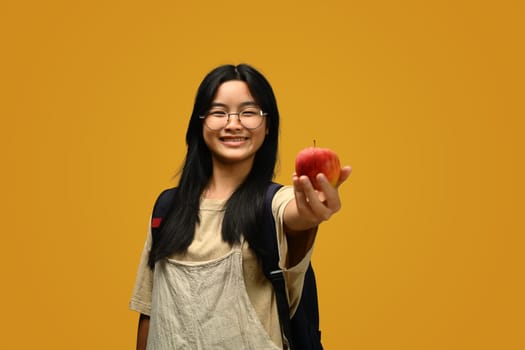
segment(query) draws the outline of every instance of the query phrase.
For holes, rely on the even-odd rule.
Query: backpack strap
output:
[[[276,298],[281,330],[283,341],[288,343],[288,348],[293,350],[290,314],[283,271],[279,268],[279,253],[275,223],[272,211],[272,201],[275,194],[283,185],[272,182],[269,186],[265,195],[264,208],[264,237],[261,241],[263,250],[261,260],[265,276],[269,279],[273,286]]]
[[[154,206],[152,215],[151,220],[151,227],[152,233],[154,236],[156,232],[160,230],[162,224],[164,219],[169,213],[174,201],[174,198],[177,188],[175,187],[163,191],[159,196],[156,201]]]

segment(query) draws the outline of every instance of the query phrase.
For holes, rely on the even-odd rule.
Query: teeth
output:
[[[246,138],[226,138],[223,140],[228,141],[234,142],[241,141],[242,141]]]

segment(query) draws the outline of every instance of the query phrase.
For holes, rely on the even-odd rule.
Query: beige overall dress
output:
[[[151,316],[147,347],[148,350],[170,350],[174,349],[209,350],[221,349],[228,350],[246,349],[261,350],[275,350],[280,349],[272,341],[259,320],[246,291],[243,274],[241,245],[235,245],[229,253],[219,258],[204,262],[183,262],[171,259],[166,259],[156,264],[154,271]]]

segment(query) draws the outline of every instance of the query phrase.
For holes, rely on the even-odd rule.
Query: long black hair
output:
[[[245,81],[251,94],[263,111],[267,113],[266,120],[267,133],[263,143],[257,152],[250,172],[246,178],[226,202],[225,212],[221,231],[223,240],[231,244],[239,243],[242,234],[253,249],[257,250],[262,224],[262,210],[265,192],[268,185],[273,179],[277,158],[279,127],[279,114],[273,89],[265,77],[251,66],[244,64],[219,66],[207,74],[198,88],[192,113],[186,134],[187,154],[181,172],[179,184],[169,214],[163,221],[162,227],[153,238],[148,264],[152,270],[156,262],[173,254],[184,252],[194,239],[195,228],[199,221],[199,208],[201,195],[212,174],[212,157],[203,137],[203,122],[199,117],[208,111],[219,87],[222,83],[233,80]]]

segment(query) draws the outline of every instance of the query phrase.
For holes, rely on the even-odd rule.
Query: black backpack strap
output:
[[[294,315],[291,320],[291,326],[294,337],[294,343],[296,349],[309,350],[322,350],[323,348],[321,341],[321,333],[319,329],[319,316],[318,301],[315,274],[311,263],[310,263],[306,272],[304,282],[301,299]]]
[[[269,186],[265,195],[264,208],[264,239],[262,239],[263,251],[261,258],[264,272],[266,276],[272,283],[276,297],[277,306],[279,317],[283,342],[286,340],[289,349],[293,350],[290,316],[289,306],[287,297],[286,288],[283,272],[279,266],[279,254],[276,229],[275,228],[275,222],[272,211],[272,201],[275,194],[283,185],[272,182]]]
[[[165,217],[167,216],[172,207],[174,201],[174,197],[177,189],[176,187],[165,190],[160,194],[155,203],[153,210],[151,221],[151,229],[153,235],[160,229]]]

